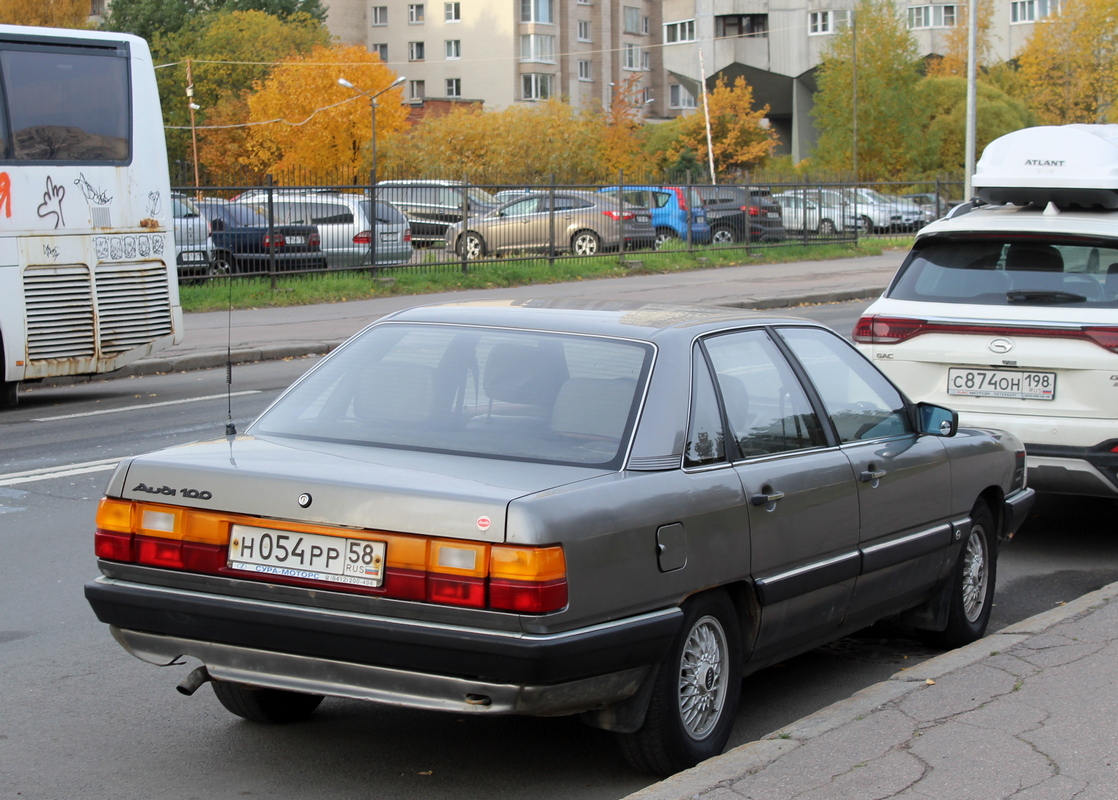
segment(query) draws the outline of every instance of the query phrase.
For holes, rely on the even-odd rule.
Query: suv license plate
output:
[[[950,368],[948,379],[948,395],[964,396],[995,397],[1018,399],[1054,400],[1055,394],[1056,373],[1049,372]]]
[[[231,569],[263,574],[374,587],[380,587],[383,581],[386,546],[385,542],[295,532],[238,525],[233,525],[230,538],[228,564]]]

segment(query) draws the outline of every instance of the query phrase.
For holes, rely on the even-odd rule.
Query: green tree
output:
[[[216,11],[261,11],[284,20],[299,14],[306,14],[323,23],[326,18],[326,10],[319,0],[112,0],[103,24],[105,29],[133,33],[151,41],[156,35],[172,35],[183,29],[190,20]]]
[[[918,86],[918,98],[922,106],[930,111],[930,116],[922,140],[925,145],[921,162],[915,165],[918,172],[927,175],[962,172],[965,164],[966,79],[961,77],[933,77],[924,78]],[[1035,124],[1035,119],[1023,102],[1014,99],[995,87],[979,81],[976,86],[976,152],[980,154],[988,143],[999,136]]]
[[[854,14],[855,24],[840,31],[825,52],[817,74],[818,89],[813,112],[820,136],[814,157],[815,167],[849,173],[854,167],[854,109],[853,104],[855,31],[857,56],[857,179],[884,179],[902,177],[918,161],[917,144],[923,140],[923,130],[927,115],[919,104],[916,87],[920,80],[917,45],[892,0],[858,0]]]
[[[202,149],[208,151],[210,164],[225,170],[237,160],[231,151],[243,145],[245,129],[205,130],[207,126],[244,124],[249,112],[244,97],[269,75],[276,62],[327,44],[330,36],[318,20],[304,14],[296,14],[284,20],[260,11],[226,11],[191,17],[179,32],[167,36],[157,35],[152,44],[155,60],[173,65],[157,71],[170,160],[174,163],[192,161],[189,102],[196,104],[195,124],[203,129],[199,134]],[[193,72],[193,98],[186,97],[188,58]]]
[[[0,24],[7,24],[67,28],[89,28],[88,21],[90,6],[89,0],[4,0],[0,7]]]
[[[1042,24],[1036,24],[1032,37],[1018,57],[1020,73],[1030,100],[1030,105],[1044,124],[1103,123],[1116,120],[1115,103],[1118,98],[1118,0],[1077,0],[1065,4],[1059,14],[1047,17]]]

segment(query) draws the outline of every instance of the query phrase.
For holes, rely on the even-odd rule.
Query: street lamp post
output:
[[[371,113],[371,149],[372,161],[370,171],[370,268],[376,269],[376,253],[377,233],[376,229],[377,211],[376,199],[377,171],[377,143],[376,124],[377,98],[381,95],[407,80],[404,76],[400,76],[388,86],[378,92],[371,94],[359,88],[343,77],[338,79],[338,84],[354,91],[369,98]]]

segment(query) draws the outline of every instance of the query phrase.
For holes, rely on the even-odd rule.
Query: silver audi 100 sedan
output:
[[[998,549],[1020,524],[1032,500],[1021,442],[999,431],[962,429],[948,408],[912,403],[847,342],[819,324],[721,308],[607,302],[510,300],[420,307],[392,315],[366,328],[308,372],[241,434],[128,459],[116,469],[97,515],[96,552],[102,576],[86,586],[86,598],[127,651],[152,664],[176,666],[184,655],[203,662],[178,685],[186,695],[208,680],[224,707],[247,719],[276,722],[306,718],[326,695],[475,714],[580,714],[587,723],[617,732],[627,759],[643,770],[667,774],[722,752],[734,722],[743,675],[895,614],[944,647],[982,637],[993,601]]]

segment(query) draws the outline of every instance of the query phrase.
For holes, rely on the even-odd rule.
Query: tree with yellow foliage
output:
[[[611,180],[618,174],[634,175],[646,167],[646,159],[642,150],[640,133],[643,124],[640,111],[643,106],[643,91],[639,85],[642,75],[635,72],[619,86],[615,86],[609,107],[604,111],[600,153],[599,157],[606,179]]]
[[[88,21],[91,6],[88,0],[4,0],[0,5],[0,23],[5,24],[81,29],[90,27]]]
[[[278,63],[267,78],[255,84],[253,93],[248,96],[248,124],[243,161],[259,171],[283,171],[300,170],[340,171],[355,181],[365,181],[371,165],[372,115],[368,97],[338,84],[339,78],[344,78],[367,95],[375,95],[391,86],[398,76],[375,55],[361,46],[336,45],[332,47],[316,47],[307,53],[291,57]],[[394,87],[377,98],[376,123],[378,140],[407,126],[408,109],[402,104],[401,90]]]
[[[943,52],[940,58],[930,60],[927,71],[927,76],[938,77],[967,77],[967,65],[969,5],[965,3],[956,4],[956,18],[955,25],[947,29],[943,41]],[[994,8],[992,0],[978,0],[976,20],[976,67],[989,66],[993,59],[993,51],[991,41]]]
[[[1078,0],[1064,4],[1059,15],[1051,15],[1036,25],[1032,36],[1018,57],[1020,75],[1026,89],[1031,108],[1045,124],[1114,122],[1117,116],[1115,106],[1118,95],[1118,0]]]
[[[707,92],[705,101],[709,113],[711,134],[711,147],[716,175],[753,169],[765,161],[772,153],[778,141],[777,134],[764,122],[770,107],[754,109],[752,87],[740,76],[730,85],[720,77],[713,91]],[[686,151],[703,154],[702,163],[708,165],[706,118],[700,102],[700,110],[680,120],[678,136],[671,147],[670,155],[676,159]]]

